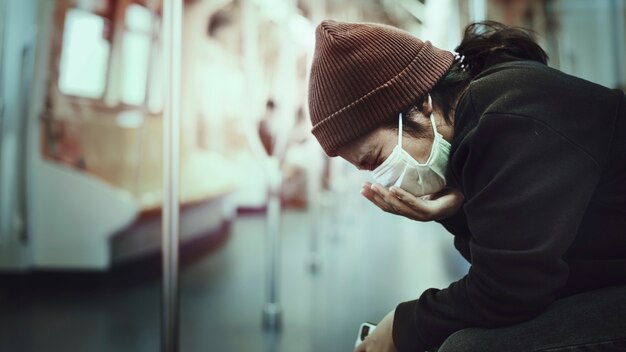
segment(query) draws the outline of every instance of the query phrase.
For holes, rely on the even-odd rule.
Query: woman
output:
[[[360,351],[496,351],[591,348],[626,351],[626,303],[626,255],[626,98],[621,91],[608,89],[547,67],[547,56],[526,31],[491,22],[470,25],[455,54],[439,49],[391,26],[323,21],[317,28],[315,53],[310,76],[309,103],[314,135],[329,156],[340,156],[361,169],[371,170],[378,184],[365,184],[361,194],[383,210],[420,221],[438,220],[454,237],[454,245],[472,265],[467,275],[443,290],[428,289],[415,301],[401,303],[381,321],[375,331],[355,350]]]

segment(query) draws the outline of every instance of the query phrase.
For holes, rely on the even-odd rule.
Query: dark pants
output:
[[[561,299],[555,302],[541,315],[524,323],[496,329],[472,328],[461,330],[448,337],[437,352],[489,352],[502,351],[583,352],[609,351],[626,352],[626,286],[621,286],[602,289],[583,293]]]

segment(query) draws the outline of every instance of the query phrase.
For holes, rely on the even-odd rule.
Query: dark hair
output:
[[[471,24],[466,27],[462,41],[455,51],[464,57],[463,63],[456,61],[450,69],[438,82],[432,89],[430,93],[434,104],[440,108],[446,121],[450,123],[452,118],[451,113],[456,101],[469,84],[472,79],[482,72],[489,59],[496,55],[506,54],[514,59],[536,61],[547,65],[548,55],[534,40],[532,31],[518,27],[510,27],[496,21],[485,21]]]
[[[532,31],[518,27],[510,27],[495,21],[485,21],[470,24],[466,27],[461,43],[454,50],[465,58],[460,63],[457,59],[449,69],[430,91],[433,104],[439,108],[448,124],[452,123],[452,117],[457,100],[468,86],[472,79],[482,72],[487,62],[496,55],[507,54],[514,59],[535,61],[547,64],[548,57],[544,50],[534,41]],[[430,134],[410,118],[411,113],[422,106],[424,97],[418,101],[403,114],[403,124],[408,134],[419,138]],[[389,119],[388,127],[397,126],[397,119]]]

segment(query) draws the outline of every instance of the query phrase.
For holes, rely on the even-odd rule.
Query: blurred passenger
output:
[[[262,144],[268,156],[269,155],[273,155],[274,139],[272,124],[274,119],[275,104],[272,99],[268,99],[266,103],[266,111],[264,116],[260,119],[258,128],[259,132],[259,136]]]
[[[490,22],[470,25],[455,53],[441,50],[402,31],[385,25],[323,21],[317,28],[315,54],[310,76],[309,103],[314,135],[329,156],[340,156],[360,169],[371,170],[377,184],[365,183],[361,194],[383,210],[419,221],[439,221],[454,237],[454,245],[471,264],[468,275],[444,289],[427,289],[418,300],[400,303],[355,351],[494,351],[581,350],[626,351],[626,154],[626,98],[624,94],[563,73],[547,66],[547,55],[524,30]]]

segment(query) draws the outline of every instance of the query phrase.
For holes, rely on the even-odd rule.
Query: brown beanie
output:
[[[332,157],[337,155],[337,150],[380,126],[424,97],[449,68],[453,61],[452,53],[434,47],[429,41],[423,42],[409,33],[387,25],[359,23],[348,23],[325,20],[316,28],[316,47],[310,74],[308,102],[313,127],[312,132],[328,155]]]

